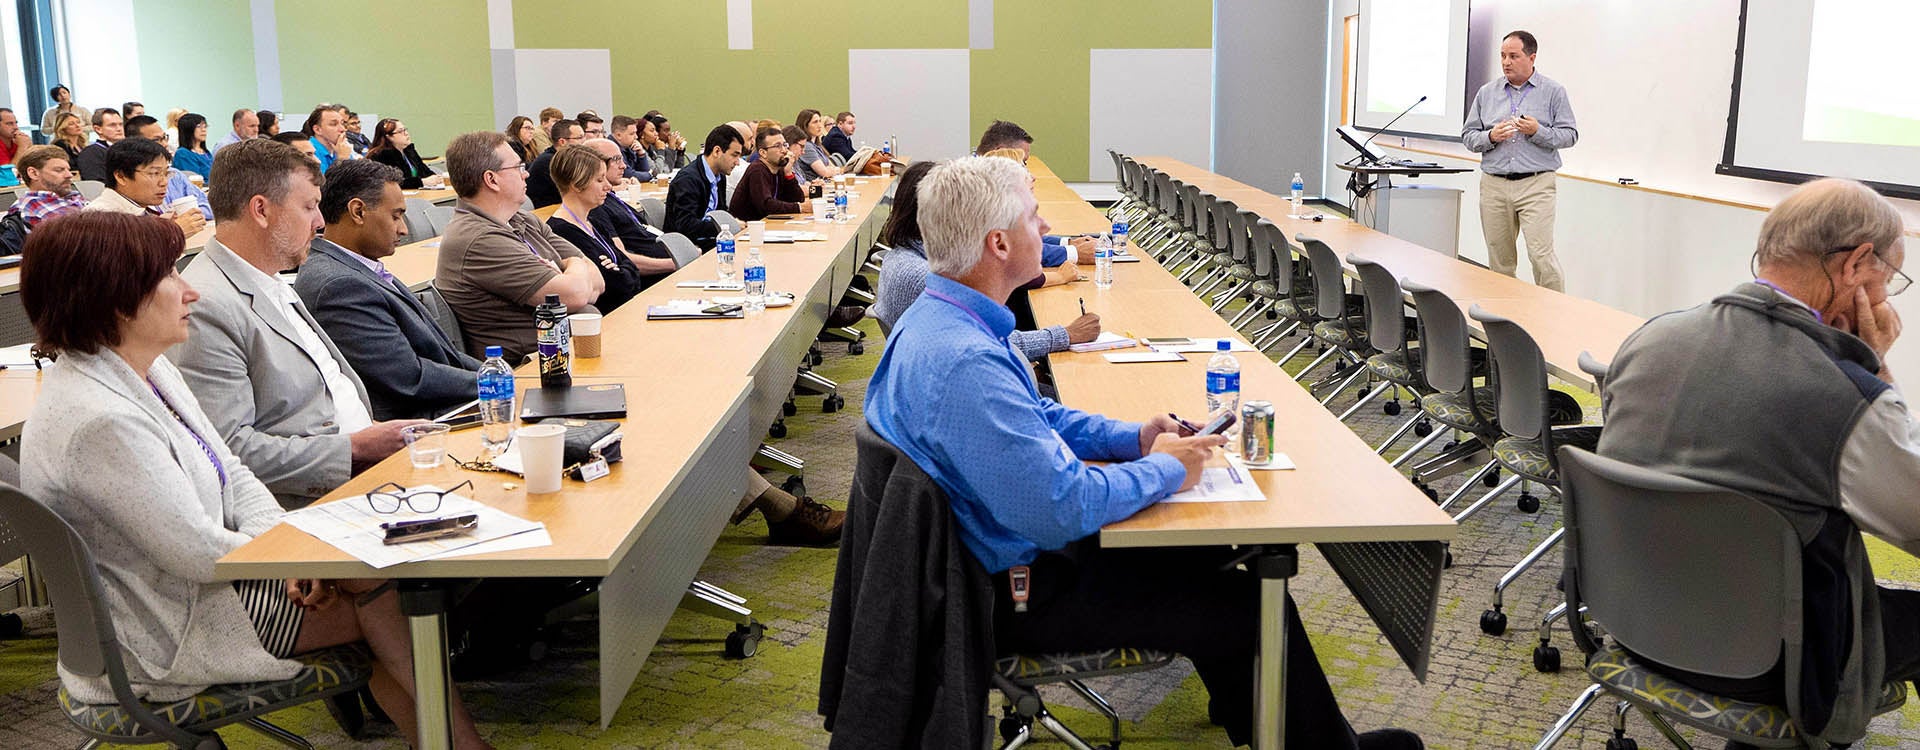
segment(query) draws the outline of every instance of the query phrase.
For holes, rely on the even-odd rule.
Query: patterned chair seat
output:
[[[372,674],[371,653],[362,645],[353,645],[322,650],[291,657],[305,666],[296,676],[288,680],[214,685],[192,697],[166,704],[147,704],[147,708],[163,720],[196,733],[364,686]],[[155,742],[157,737],[117,704],[86,704],[75,701],[63,687],[57,697],[72,723],[90,736],[115,741]]]
[[[1251,289],[1252,293],[1260,297],[1268,299],[1279,299],[1280,293],[1277,284],[1271,280],[1260,280],[1255,282]]]
[[[1368,369],[1385,380],[1404,386],[1415,386],[1420,384],[1420,380],[1406,355],[1399,351],[1391,351],[1369,357],[1367,364]]]
[[[1229,274],[1232,278],[1243,281],[1249,281],[1255,279],[1255,273],[1253,267],[1245,261],[1235,261],[1233,266],[1229,270]]]
[[[1296,303],[1288,299],[1281,299],[1274,302],[1273,310],[1281,317],[1289,320],[1300,321],[1304,320],[1306,316],[1311,313],[1311,306],[1304,312]]]
[[[1151,670],[1166,665],[1178,655],[1173,652],[1143,649],[1118,648],[1096,651],[1059,653],[1039,655],[1008,655],[997,660],[995,668],[999,674],[1018,683],[1030,685]]]
[[[1313,336],[1333,346],[1350,349],[1364,347],[1367,342],[1365,334],[1365,319],[1358,317],[1349,317],[1344,326],[1337,319],[1316,323],[1312,328]]]
[[[1553,467],[1553,463],[1540,440],[1508,437],[1496,441],[1492,448],[1493,457],[1506,468],[1531,480],[1550,483],[1557,482],[1557,473]],[[1556,446],[1572,446],[1591,451],[1596,449],[1601,431],[1601,427],[1573,427],[1553,430],[1553,441]]]
[[[1489,433],[1498,427],[1495,423],[1478,417],[1469,403],[1465,393],[1440,393],[1424,396],[1420,402],[1422,410],[1435,421],[1448,427],[1482,435]],[[1494,391],[1489,385],[1473,389],[1473,400],[1481,405],[1482,410],[1492,412],[1494,403]]]
[[[1617,644],[1609,644],[1588,659],[1586,670],[1590,677],[1609,691],[1635,704],[1723,738],[1735,739],[1753,744],[1777,747],[1802,747],[1798,728],[1784,706],[1740,701],[1699,691],[1654,671]],[[1906,683],[1896,681],[1885,684],[1875,714],[1887,713],[1903,705],[1906,699]]]

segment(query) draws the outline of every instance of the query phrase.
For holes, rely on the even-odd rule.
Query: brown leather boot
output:
[[[846,512],[832,509],[807,497],[797,497],[798,505],[788,517],[781,521],[769,523],[769,540],[771,544],[816,547],[832,546],[839,542]]]

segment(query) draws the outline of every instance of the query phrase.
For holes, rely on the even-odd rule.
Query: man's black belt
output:
[[[1519,180],[1529,178],[1541,174],[1548,173],[1548,171],[1537,171],[1535,172],[1499,174],[1488,173],[1493,176],[1503,178],[1509,180]]]

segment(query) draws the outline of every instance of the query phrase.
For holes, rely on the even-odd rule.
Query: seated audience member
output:
[[[648,182],[654,180],[651,164],[639,146],[639,125],[644,122],[624,115],[617,115],[608,122],[610,130],[609,135],[619,148],[624,162],[623,177],[627,179]]]
[[[580,113],[573,119],[580,124],[583,132],[582,140],[606,137],[605,120],[589,109]]]
[[[549,294],[556,294],[571,312],[596,312],[592,305],[605,287],[595,264],[531,213],[520,209],[526,195],[527,165],[517,160],[504,134],[491,130],[458,135],[448,146],[445,155],[451,184],[460,198],[440,243],[435,284],[459,320],[469,355],[480,356],[487,346],[501,346],[508,362],[517,365],[536,350],[533,310]]]
[[[86,540],[101,574],[99,578],[134,697],[156,704],[185,700],[210,684],[292,679],[303,667],[287,657],[364,640],[374,653],[372,696],[413,742],[414,682],[406,624],[395,594],[381,580],[217,580],[214,562],[279,523],[284,513],[244,459],[225,445],[213,421],[163,351],[188,339],[199,293],[173,268],[184,247],[180,236],[159,220],[86,212],[51,221],[34,235],[24,263],[21,296],[41,347],[58,353],[60,363],[45,374],[21,447],[21,484]],[[79,704],[116,704],[115,690],[104,677],[81,675],[59,668],[63,689]],[[487,748],[457,694],[451,694],[454,735],[462,748]]]
[[[722,197],[722,207],[730,206],[740,181],[750,163],[749,158],[758,152],[753,148],[755,127],[746,121],[729,121],[726,125],[737,131],[741,138],[746,156],[736,161],[733,170],[726,176],[725,191]]]
[[[109,180],[104,191],[86,205],[86,209],[138,215],[167,216],[182,232],[184,237],[190,237],[203,229],[207,223],[205,218],[196,208],[163,214],[167,199],[169,166],[165,149],[159,143],[142,138],[128,138],[109,149],[108,160]]]
[[[399,171],[372,159],[339,162],[326,175],[320,206],[325,234],[313,240],[307,262],[301,268],[293,288],[366,387],[373,419],[432,418],[473,399],[477,391],[476,373],[482,362],[462,352],[434,321],[426,307],[382,263],[406,234],[406,209]]]
[[[558,204],[560,200],[558,188],[554,185],[550,172],[550,162],[557,150],[567,145],[579,144],[584,139],[583,130],[577,121],[561,119],[555,122],[549,129],[550,141],[553,145],[541,153],[528,165],[529,173],[526,182],[526,193],[536,209]]]
[[[127,101],[122,104],[120,111],[124,118],[131,118],[145,114],[144,107],[142,103],[135,101]]]
[[[535,136],[536,128],[531,118],[524,116],[516,116],[509,123],[504,132],[517,157],[530,164],[543,149],[535,147]]]
[[[679,171],[671,181],[666,206],[666,230],[683,234],[703,249],[712,249],[718,232],[717,225],[706,217],[709,212],[723,207],[727,175],[732,171],[744,151],[744,141],[739,132],[724,123],[712,129],[705,140],[701,157]]]
[[[1904,327],[1889,299],[1907,289],[1903,219],[1895,206],[1868,187],[1849,180],[1823,179],[1799,186],[1765,217],[1754,254],[1755,278],[1702,305],[1653,318],[1625,341],[1611,363],[1603,394],[1605,425],[1599,455],[1739,491],[1779,512],[1798,532],[1806,584],[1800,593],[1805,636],[1798,665],[1779,660],[1764,674],[1746,678],[1714,677],[1656,664],[1654,668],[1687,685],[1728,698],[1798,708],[1795,718],[1804,732],[1834,743],[1859,743],[1884,682],[1920,680],[1920,592],[1876,586],[1860,532],[1869,532],[1911,554],[1920,554],[1920,507],[1912,498],[1920,473],[1920,429],[1885,359]],[[1732,429],[1717,414],[1763,414]]]
[[[918,218],[932,270],[924,295],[902,316],[870,382],[865,404],[866,423],[924,470],[948,495],[962,542],[996,580],[996,611],[1011,614],[1007,570],[1027,565],[1033,594],[1026,613],[997,617],[995,642],[1004,652],[1043,653],[1128,646],[1172,650],[1190,658],[1210,694],[1209,715],[1237,746],[1251,741],[1255,654],[1261,628],[1258,580],[1230,564],[1238,552],[1229,548],[1106,549],[1099,544],[1098,530],[1196,483],[1208,454],[1225,443],[1221,436],[1182,437],[1175,419],[1160,414],[1145,424],[1123,422],[1074,410],[1039,396],[1027,365],[1004,342],[1015,320],[1003,301],[1038,271],[1043,220],[1026,172],[1007,160],[972,157],[936,165],[917,186]],[[1286,744],[1303,748],[1420,748],[1419,738],[1398,729],[1356,736],[1341,711],[1289,599]]]
[[[609,173],[610,190],[588,215],[588,219],[599,231],[601,235],[613,239],[640,273],[640,289],[646,289],[678,268],[670,250],[660,241],[664,233],[650,224],[640,210],[625,202],[614,190],[619,189],[612,178],[618,175]],[[595,139],[584,144],[599,150],[605,155],[610,148],[617,151],[618,145],[604,139]],[[620,171],[624,172],[624,159]]]
[[[180,197],[193,197],[203,218],[211,220],[213,216],[207,193],[198,186],[194,185],[185,172],[171,167],[171,152],[168,152],[169,168],[165,177],[166,185],[165,203],[170,204]],[[169,137],[167,132],[155,118],[144,115],[138,115],[128,119],[125,125],[125,133],[128,139],[145,139],[160,144],[165,152]]]
[[[935,162],[919,162],[910,167],[899,179],[892,211],[880,234],[880,242],[890,248],[880,275],[874,314],[890,329],[899,324],[900,318],[919,297],[926,286],[929,266],[918,217],[920,203],[917,189]],[[1070,344],[1091,341],[1099,336],[1101,328],[1099,316],[1092,314],[1084,314],[1067,326],[1057,325],[1034,331],[1013,331],[1006,339],[1027,358],[1036,361],[1050,353],[1066,350]]]
[[[835,124],[822,138],[821,144],[827,153],[839,155],[846,159],[850,159],[858,152],[852,139],[857,127],[857,118],[853,113],[842,111],[836,117]]]
[[[257,118],[259,122],[259,136],[264,137],[272,137],[281,132],[279,116],[275,112],[263,109],[257,112]]]
[[[75,161],[86,146],[86,124],[74,113],[61,113],[57,118],[49,140],[50,145],[54,145],[64,151],[70,161]]]
[[[659,175],[676,171],[688,166],[691,160],[686,153],[686,141],[679,132],[671,130],[669,119],[655,110],[642,117],[651,125],[652,136],[643,130],[641,135],[643,147],[654,168],[654,174]]]
[[[317,160],[317,156],[311,139],[297,131],[284,131],[268,137],[267,139],[282,143],[291,147],[308,158]]]
[[[818,179],[828,179],[841,174],[842,169],[832,164],[820,141],[826,130],[826,120],[818,110],[804,109],[797,116],[794,125],[803,129],[807,135],[804,152],[796,167],[796,172],[804,183]]]
[[[181,117],[177,126],[178,142],[172,164],[176,169],[199,175],[204,181],[211,174],[212,154],[207,148],[208,124],[204,116],[194,113],[188,113]]]
[[[1056,235],[1048,235],[1043,238],[1047,245],[1043,249],[1043,267],[1056,268],[1068,263],[1070,259],[1079,265],[1092,265],[1095,261],[1096,240],[1090,236],[1070,237]],[[1027,152],[1012,148],[1002,147],[979,155],[1011,159],[1025,165],[1029,156]],[[1073,276],[1059,280],[1049,279],[1048,285],[1073,281]]]
[[[608,168],[620,157],[615,153],[604,154],[589,145],[572,144],[559,148],[550,162],[551,177],[562,195],[559,207],[547,220],[548,227],[591,260],[601,274],[603,289],[593,305],[603,314],[613,312],[642,289],[639,270],[620,245],[618,238],[601,232],[589,218],[593,210],[603,204],[611,189],[607,179]],[[612,143],[603,138],[593,139],[588,143]]]
[[[430,168],[418,153],[405,124],[394,118],[385,118],[378,122],[370,150],[365,153],[368,157],[394,168],[402,174],[401,187],[407,190],[442,187],[444,180]]]
[[[1024,154],[1030,154],[1033,137],[1017,124],[1007,121],[995,120],[983,133],[974,153],[980,155],[984,155],[993,150],[1005,148],[1018,150]],[[1025,163],[1027,157],[1023,156],[1019,161]]]
[[[177,107],[171,109],[166,112],[164,123],[165,130],[172,132],[177,131],[180,118],[189,113],[185,108]]]
[[[49,135],[51,143],[61,132],[60,119],[66,115],[72,115],[79,119],[83,125],[90,119],[91,114],[89,110],[76,104],[69,89],[65,85],[56,84],[49,92],[49,98],[56,103],[44,113],[40,124],[41,132]],[[85,137],[83,132],[81,136],[83,142]]]
[[[88,205],[88,200],[75,188],[73,175],[65,153],[56,147],[43,145],[29,148],[17,165],[25,190],[6,212],[20,216],[29,232],[47,219],[66,213],[82,210]],[[17,252],[20,247],[16,246],[10,249]]]
[[[754,221],[761,220],[772,214],[789,214],[805,212],[810,205],[805,190],[787,171],[790,165],[789,148],[784,136],[778,129],[762,128],[755,135],[757,150],[761,158],[747,167],[729,205],[729,212],[741,221]]]
[[[229,446],[286,508],[302,507],[339,486],[352,475],[402,448],[400,429],[419,420],[373,421],[360,379],[291,288],[277,275],[300,267],[321,224],[319,209],[321,176],[314,161],[275,141],[254,139],[226,148],[214,166],[216,234],[181,274],[203,297],[190,321],[191,337],[167,352]]]
[[[212,146],[213,153],[217,153],[219,149],[238,142],[255,138],[260,135],[260,118],[254,111],[246,108],[236,109],[232,116],[231,131],[224,137]]]
[[[31,136],[19,127],[18,118],[15,112],[9,108],[0,107],[0,163],[16,165],[27,149],[34,145]]]
[[[343,136],[357,156],[365,156],[371,145],[370,139],[362,131],[362,126],[359,114],[348,109],[345,113],[345,129]]]
[[[560,109],[553,107],[542,108],[539,114],[539,120],[535,136],[535,151],[536,155],[555,146],[550,135],[552,126],[556,122],[565,118],[564,113]]]
[[[303,125],[300,132],[312,140],[316,158],[323,173],[337,160],[353,158],[352,146],[346,139],[345,108],[338,105],[322,104],[313,110]]]
[[[118,111],[111,108],[101,108],[94,111],[92,118],[93,126],[97,139],[86,147],[71,164],[80,179],[105,183],[107,179],[106,156],[107,150],[125,137],[124,122]]]

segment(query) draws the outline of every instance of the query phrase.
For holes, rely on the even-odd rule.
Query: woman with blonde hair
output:
[[[60,114],[55,120],[55,125],[50,136],[50,143],[59,147],[65,152],[70,164],[76,163],[81,150],[86,147],[84,124],[77,115],[69,112]]]

